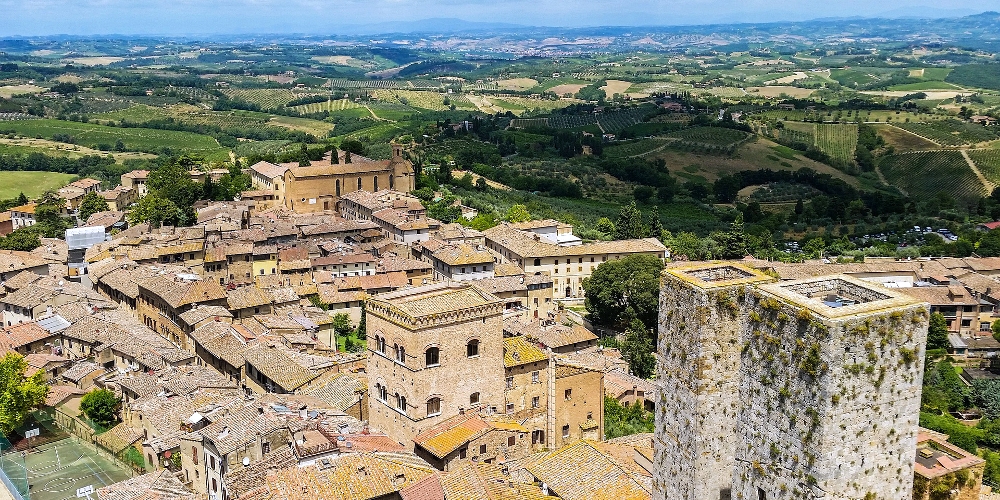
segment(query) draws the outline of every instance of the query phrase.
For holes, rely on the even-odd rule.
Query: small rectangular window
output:
[[[509,390],[513,388],[514,386],[514,381],[513,377],[507,377],[506,380],[506,389]]]
[[[485,444],[481,444],[479,448],[479,454],[486,454],[487,452],[487,447]]]
[[[566,389],[564,392],[564,398],[565,400],[569,400],[572,399],[572,389]]]
[[[569,438],[570,434],[570,426],[567,424],[562,427],[562,437],[565,438]]]
[[[537,371],[533,371],[531,375],[532,379],[532,383],[539,383],[539,372]]]
[[[538,408],[539,406],[540,398],[537,396],[533,397],[532,398],[532,403],[531,401],[532,407],[533,408]]]

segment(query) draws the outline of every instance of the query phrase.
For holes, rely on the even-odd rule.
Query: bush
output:
[[[97,425],[106,429],[112,427],[118,419],[119,411],[121,407],[121,401],[112,391],[105,389],[95,389],[84,395],[81,400],[80,409],[87,417]]]

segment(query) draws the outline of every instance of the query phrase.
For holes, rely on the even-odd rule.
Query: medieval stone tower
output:
[[[865,500],[910,498],[928,315],[926,304],[877,285],[841,275],[775,283],[755,271],[728,263],[667,270],[661,293],[660,343],[662,388],[657,411],[657,458],[656,498],[765,500],[784,499]]]
[[[657,400],[656,424],[657,434],[656,460],[658,472],[655,491],[657,500],[699,500],[727,498],[731,487],[737,440],[736,428],[738,405],[740,365],[740,336],[748,302],[746,296],[753,284],[774,282],[773,278],[744,266],[725,264],[704,264],[699,266],[669,269],[665,272],[660,296],[659,353],[660,394]]]

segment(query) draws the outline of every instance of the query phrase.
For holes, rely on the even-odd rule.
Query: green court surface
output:
[[[60,500],[77,498],[77,490],[92,485],[94,491],[104,486],[125,480],[131,477],[129,470],[117,464],[104,452],[98,453],[94,447],[73,437],[43,445],[24,453],[23,458],[27,476],[30,500]],[[94,500],[98,498],[96,493],[89,496]]]

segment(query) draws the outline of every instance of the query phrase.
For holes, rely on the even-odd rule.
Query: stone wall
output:
[[[656,401],[656,470],[654,498],[658,500],[711,500],[729,497],[737,438],[736,427],[740,366],[740,332],[750,289],[747,281],[766,282],[773,279],[755,272],[730,266],[712,266],[664,274],[660,295],[658,390]]]
[[[804,287],[796,285],[769,285],[753,292],[742,334],[742,361],[740,380],[736,459],[733,477],[733,498],[745,500],[780,499],[874,500],[910,498],[911,494],[928,314],[925,304],[894,301],[880,290],[849,283],[851,295],[873,297],[874,302],[851,307],[825,308],[823,317],[800,303],[810,303],[804,295],[801,302],[768,293],[781,287],[795,294],[841,280],[821,280]]]

